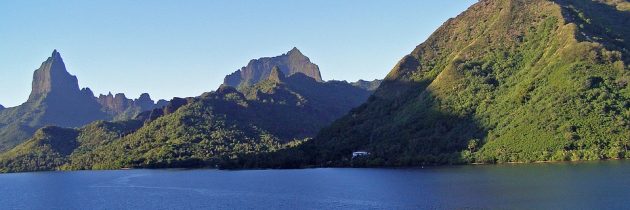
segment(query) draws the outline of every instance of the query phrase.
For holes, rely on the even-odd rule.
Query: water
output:
[[[230,171],[208,170],[145,170],[54,172],[0,174],[0,209],[222,209],[435,209],[488,209],[619,209],[630,208],[630,161],[607,161],[605,162],[484,166],[470,166],[415,169],[323,169]]]

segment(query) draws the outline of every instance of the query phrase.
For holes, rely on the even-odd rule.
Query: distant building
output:
[[[361,156],[365,156],[369,155],[369,153],[365,151],[357,151],[352,153],[352,158],[361,157]]]

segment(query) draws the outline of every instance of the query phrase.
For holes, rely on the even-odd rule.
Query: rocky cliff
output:
[[[294,48],[285,54],[275,57],[267,57],[251,60],[248,65],[225,77],[224,81],[224,85],[235,87],[250,86],[255,84],[268,78],[273,68],[276,67],[287,77],[291,76],[297,73],[301,73],[316,80],[321,83],[322,79],[321,74],[317,65],[311,62],[309,58],[302,54],[297,48]]]
[[[0,112],[0,151],[8,149],[30,137],[36,129],[46,125],[54,125],[66,127],[73,127],[82,126],[95,120],[110,119],[109,115],[101,110],[101,106],[95,99],[91,90],[87,88],[81,89],[79,87],[77,78],[69,73],[66,69],[63,59],[58,51],[54,50],[51,56],[44,61],[38,69],[34,72],[31,92],[27,101],[19,106],[6,109]]]

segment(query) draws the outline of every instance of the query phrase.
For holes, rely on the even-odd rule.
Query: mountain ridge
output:
[[[139,113],[133,119],[112,122],[96,121],[80,128],[71,129],[78,135],[68,137],[62,128],[50,127],[39,129],[33,137],[0,156],[0,168],[6,172],[45,170],[80,169],[107,169],[131,167],[149,168],[158,167],[211,167],[228,162],[241,155],[275,151],[282,148],[292,147],[315,135],[318,130],[363,102],[371,95],[371,90],[343,81],[320,81],[302,73],[298,68],[295,73],[287,77],[278,66],[272,66],[268,76],[251,85],[242,85],[238,88],[223,84],[216,90],[197,97],[172,99],[166,106]],[[124,104],[135,102],[120,94],[111,94],[99,96],[99,102],[106,104],[117,112],[124,110]],[[71,153],[59,153],[57,149],[63,149],[48,143],[50,139],[64,139],[73,148]],[[142,97],[145,101],[151,98],[147,95]],[[298,54],[293,49],[289,54]]]
[[[271,72],[272,68],[276,67],[287,77],[297,73],[302,73],[320,82],[323,81],[321,75],[319,68],[316,64],[312,63],[309,58],[302,54],[300,50],[294,47],[294,48],[282,55],[274,57],[264,57],[257,59],[253,59],[244,67],[226,76],[223,84],[234,87],[251,86],[267,78]]]

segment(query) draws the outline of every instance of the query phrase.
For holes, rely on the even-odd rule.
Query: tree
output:
[[[479,141],[481,140],[477,139],[473,139],[469,141],[468,144],[467,149],[468,147],[469,152],[473,153],[474,152],[475,152],[478,147]]]

